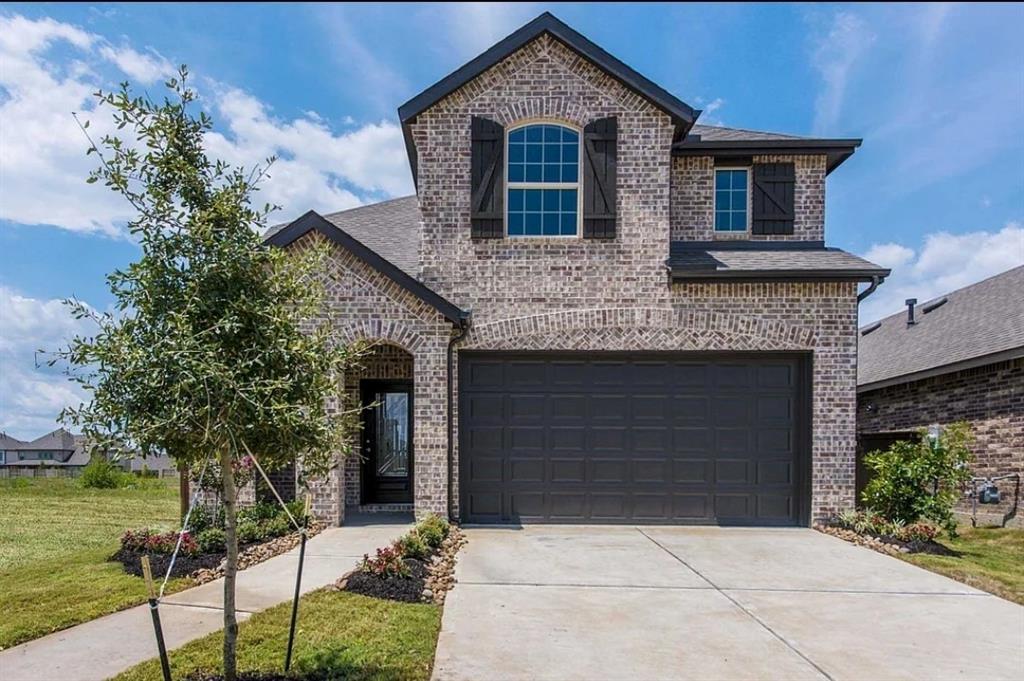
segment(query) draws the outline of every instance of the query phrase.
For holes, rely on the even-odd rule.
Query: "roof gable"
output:
[[[462,325],[468,320],[469,314],[444,298],[415,278],[316,212],[311,210],[284,227],[266,237],[264,243],[275,246],[282,247],[289,245],[310,232],[317,232],[333,242],[344,248],[365,264],[390,279],[410,293],[435,309],[453,324]]]
[[[580,55],[634,92],[642,96],[669,115],[675,126],[675,140],[682,139],[701,113],[642,75],[558,19],[549,12],[545,12],[472,60],[400,106],[398,111],[402,126],[414,179],[417,177],[417,157],[410,128],[420,114],[499,63],[527,44],[546,33]]]

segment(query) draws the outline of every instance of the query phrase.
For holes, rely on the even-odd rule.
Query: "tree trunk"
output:
[[[223,675],[224,681],[236,681],[237,671],[236,653],[238,629],[235,608],[235,590],[238,554],[236,523],[236,494],[235,483],[230,452],[225,447],[220,456],[222,476],[223,503],[225,515],[225,532],[226,554],[224,581],[224,603]]]

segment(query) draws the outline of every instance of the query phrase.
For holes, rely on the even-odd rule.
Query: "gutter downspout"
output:
[[[886,276],[878,275],[873,275],[869,287],[862,292],[858,294],[857,299],[858,303],[864,300],[876,290],[880,284],[884,282]]]
[[[457,332],[449,341],[447,348],[447,436],[447,514],[449,520],[453,520],[452,514],[454,494],[453,490],[454,422],[452,417],[453,405],[453,360],[454,346],[466,336],[471,323],[471,312],[466,317],[461,320]]]

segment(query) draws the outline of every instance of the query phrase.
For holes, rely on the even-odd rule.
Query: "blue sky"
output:
[[[266,198],[283,206],[281,220],[310,209],[335,210],[412,192],[395,110],[405,101],[546,9],[705,114],[700,122],[809,135],[865,138],[862,149],[829,178],[827,193],[827,241],[894,268],[894,276],[863,306],[862,322],[896,310],[908,295],[924,299],[1024,263],[1024,5],[926,5],[554,4],[547,3],[410,5],[15,4],[0,4],[0,429],[25,438],[51,429],[60,407],[81,397],[61,376],[35,366],[34,349],[52,349],[83,326],[68,319],[58,300],[74,295],[102,310],[111,305],[103,275],[138,255],[121,229],[130,212],[103,188],[83,182],[92,162],[83,155],[87,144],[70,116],[76,110],[101,131],[107,116],[93,110],[90,92],[126,79],[153,94],[173,64],[188,63],[205,106],[218,122],[209,148],[233,163],[252,164],[273,153],[281,158],[265,190]]]

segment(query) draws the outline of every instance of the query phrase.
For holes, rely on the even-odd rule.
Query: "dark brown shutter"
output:
[[[617,154],[617,120],[613,117],[594,120],[585,127],[583,137],[584,145],[583,152],[584,156],[582,177],[583,187],[583,237],[588,238],[614,238],[616,234],[616,176]]]
[[[504,233],[504,128],[498,123],[484,118],[473,116],[471,124],[471,235],[475,238],[502,238]]]
[[[753,164],[752,233],[758,235],[778,235],[793,234],[795,213],[794,209],[795,165],[790,163]]]

